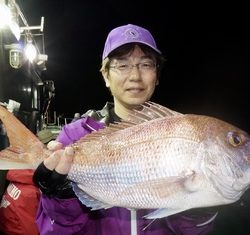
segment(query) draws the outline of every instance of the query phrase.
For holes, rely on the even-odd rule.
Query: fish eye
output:
[[[232,146],[236,147],[242,144],[243,141],[241,136],[236,132],[229,132],[228,134],[228,138],[229,142]]]

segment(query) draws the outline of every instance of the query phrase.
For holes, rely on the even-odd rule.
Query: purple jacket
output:
[[[39,229],[40,235],[74,235],[113,235],[131,235],[131,211],[127,209],[115,207],[108,209],[104,209],[93,211],[86,207],[76,198],[67,199],[49,198],[44,195],[42,195],[37,215],[37,219],[36,221]],[[196,225],[204,222],[210,219],[214,214],[206,213],[201,216],[192,217],[181,214],[170,216],[167,218],[157,219],[154,221],[145,219],[142,217],[152,211],[148,210],[139,210],[135,213],[136,217],[137,235],[144,235],[204,235],[209,233],[213,228],[213,222],[211,222],[206,225],[198,227]],[[58,136],[57,140],[66,145],[76,141],[83,136],[89,133],[94,129],[97,130],[104,127],[104,124],[96,121],[88,116],[65,126]]]

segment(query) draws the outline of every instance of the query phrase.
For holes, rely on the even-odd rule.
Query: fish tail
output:
[[[0,120],[3,125],[8,137],[9,141],[9,147],[8,147],[0,152],[0,169],[25,169],[30,168],[29,164],[37,160],[31,158],[32,152],[37,151],[40,148],[34,147],[39,145],[41,150],[42,143],[35,134],[30,131],[23,123],[4,107],[0,105]]]
[[[1,151],[0,152],[0,170],[20,169],[34,169],[35,167],[32,163],[25,160],[24,159],[25,154],[21,154],[17,152],[13,149],[11,147],[7,147],[7,148]]]

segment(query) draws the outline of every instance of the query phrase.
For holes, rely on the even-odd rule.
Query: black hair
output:
[[[127,43],[129,44],[125,44],[119,47],[114,50],[108,55],[109,61],[106,65],[108,68],[109,66],[109,65],[112,60],[112,59],[121,57],[127,54],[128,54],[132,53],[136,46],[139,46],[140,48],[144,53],[147,56],[155,61],[157,65],[157,75],[158,79],[160,77],[160,73],[164,64],[166,60],[163,56],[154,50],[150,47],[144,44],[140,43]]]

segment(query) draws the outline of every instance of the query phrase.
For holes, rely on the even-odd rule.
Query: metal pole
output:
[[[3,39],[3,33],[0,29],[0,101],[4,102],[4,92],[3,94],[4,88],[4,78],[5,62],[4,48]]]

